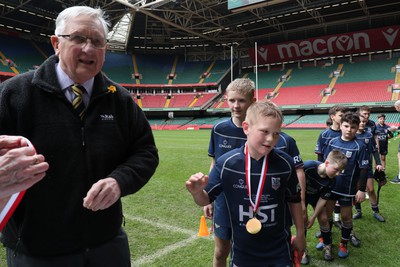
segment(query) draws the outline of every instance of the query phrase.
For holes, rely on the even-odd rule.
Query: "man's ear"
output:
[[[52,35],[50,39],[51,39],[51,42],[56,55],[60,54],[59,53],[59,38],[57,36],[53,35]]]

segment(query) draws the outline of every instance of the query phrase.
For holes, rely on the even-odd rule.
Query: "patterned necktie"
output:
[[[75,96],[72,102],[72,104],[75,110],[81,119],[82,119],[85,113],[85,105],[83,101],[83,95],[85,92],[85,88],[82,86],[78,84],[73,84],[71,87],[71,89]]]

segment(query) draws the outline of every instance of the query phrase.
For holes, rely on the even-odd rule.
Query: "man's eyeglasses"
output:
[[[89,39],[93,47],[97,49],[102,49],[106,48],[107,44],[107,39],[92,37],[88,37],[83,35],[75,34],[72,34],[68,35],[56,35],[59,37],[65,38],[72,42],[73,44],[78,45],[82,45],[82,47],[86,45],[88,40]]]

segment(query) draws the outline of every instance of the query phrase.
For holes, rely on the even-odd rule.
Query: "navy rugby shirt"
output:
[[[247,232],[245,227],[248,220],[252,218],[253,214],[247,191],[245,173],[245,160],[244,147],[232,150],[220,157],[210,174],[209,181],[205,189],[208,193],[212,202],[223,190],[228,205],[229,215],[232,225],[232,236],[233,262],[239,266],[264,266],[270,264],[278,264],[291,259],[290,242],[290,225],[286,217],[288,213],[286,202],[300,202],[300,189],[292,157],[281,151],[273,149],[269,155],[269,163],[265,185],[263,191],[259,209],[256,217],[262,222],[262,228],[260,232],[254,235]],[[258,161],[251,159],[251,190],[254,203],[259,182],[263,158]]]

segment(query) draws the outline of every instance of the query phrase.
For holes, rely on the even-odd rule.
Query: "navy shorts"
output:
[[[232,231],[231,227],[227,227],[219,225],[218,224],[214,222],[213,229],[214,227],[214,235],[220,239],[225,240],[231,240],[232,232]]]
[[[353,206],[354,198],[355,197],[345,196],[340,195],[333,193],[331,193],[329,200],[336,200],[338,201],[340,206]]]
[[[231,240],[232,233],[230,220],[228,208],[223,194],[220,194],[214,202],[213,220],[213,224],[214,232],[215,236],[221,239],[226,240]]]
[[[320,197],[318,196],[320,195],[314,194],[306,194],[305,203],[307,207],[308,204],[315,208],[318,201]]]
[[[385,142],[379,142],[379,154],[382,155],[387,155],[388,153],[388,145],[387,141]]]

